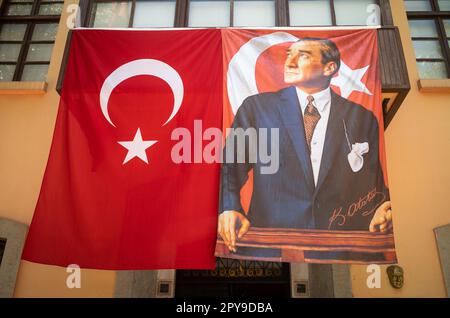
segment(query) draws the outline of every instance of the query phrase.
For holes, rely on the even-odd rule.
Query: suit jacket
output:
[[[309,152],[306,141],[302,114],[295,87],[289,87],[273,93],[263,93],[248,97],[239,109],[233,121],[232,128],[267,128],[270,136],[270,128],[279,128],[279,170],[274,174],[261,174],[260,168],[268,165],[262,163],[258,155],[256,163],[248,162],[248,143],[246,147],[246,163],[236,163],[236,147],[233,162],[224,154],[225,161],[222,167],[222,181],[220,211],[234,210],[244,213],[240,201],[240,190],[248,178],[249,171],[253,169],[254,176],[252,198],[247,216],[252,226],[259,227],[346,230],[368,230],[375,209],[383,202],[389,199],[388,190],[385,186],[379,158],[378,122],[372,113],[361,106],[343,98],[332,91],[329,117],[317,186],[315,186]],[[360,171],[352,172],[347,156],[350,151],[344,127],[344,122],[350,144],[368,142],[370,151],[363,155],[364,164]],[[233,137],[229,135],[227,141]]]

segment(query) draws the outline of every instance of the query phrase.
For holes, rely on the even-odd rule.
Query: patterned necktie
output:
[[[307,98],[308,103],[303,117],[304,121],[305,133],[307,143],[309,151],[311,151],[311,140],[316,126],[321,117],[317,109],[313,104],[314,98],[310,94]]]

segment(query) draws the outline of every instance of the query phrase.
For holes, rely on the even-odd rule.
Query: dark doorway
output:
[[[230,259],[216,258],[216,270],[177,270],[176,273],[175,297],[263,297],[290,298],[290,282],[289,263],[283,263],[235,260]]]

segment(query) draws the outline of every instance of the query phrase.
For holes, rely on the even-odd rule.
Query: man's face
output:
[[[327,81],[331,74],[329,68],[328,62],[327,65],[322,64],[321,45],[319,41],[301,41],[293,44],[290,47],[287,51],[287,56],[284,69],[284,80],[286,84],[297,85],[307,87],[315,87],[323,85]]]

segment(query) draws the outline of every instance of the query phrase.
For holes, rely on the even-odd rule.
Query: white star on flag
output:
[[[153,140],[147,141],[143,141],[141,133],[139,128],[138,128],[133,140],[134,141],[123,141],[117,142],[128,150],[128,152],[124,160],[123,165],[135,157],[139,157],[143,161],[148,164],[148,161],[146,153],[146,149],[150,147],[157,142]]]
[[[353,70],[348,66],[341,60],[341,67],[340,65],[339,73],[337,77],[332,78],[331,85],[338,86],[341,92],[341,97],[348,98],[353,91],[358,91],[369,95],[373,95],[372,94],[361,80],[365,74],[370,65],[368,65],[362,68]]]

